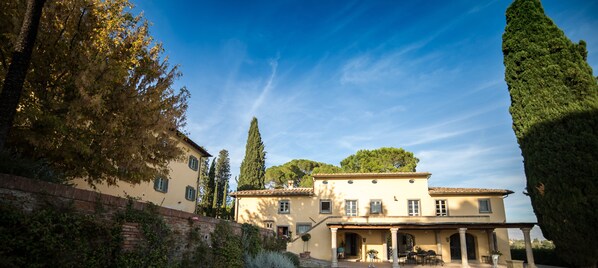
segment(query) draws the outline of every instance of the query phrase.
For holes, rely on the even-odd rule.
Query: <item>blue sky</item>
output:
[[[338,165],[341,160],[361,149],[375,149],[381,147],[400,147],[413,152],[420,160],[417,170],[431,172],[430,186],[504,188],[516,191],[505,200],[508,222],[536,221],[528,198],[523,194],[525,181],[521,154],[511,127],[510,99],[504,77],[501,39],[505,24],[504,14],[510,1],[397,1],[181,1],[133,0],[136,12],[143,11],[146,18],[153,23],[151,34],[163,44],[171,64],[179,64],[183,75],[175,87],[187,86],[192,95],[188,111],[186,133],[215,156],[223,148],[230,152],[233,177],[238,175],[251,118],[256,115],[267,153],[267,166],[278,165],[293,159],[308,159]],[[598,67],[598,0],[544,0],[543,4],[546,12],[574,43],[583,38],[588,44],[588,61],[595,71]]]

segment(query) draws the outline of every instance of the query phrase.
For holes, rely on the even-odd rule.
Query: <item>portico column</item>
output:
[[[399,264],[398,263],[398,251],[397,236],[398,228],[390,228],[391,233],[392,247],[392,253],[393,261],[392,268],[400,268]]]
[[[493,251],[498,250],[493,246],[495,245],[494,241],[494,237],[493,232],[494,234],[494,229],[490,229],[486,230],[488,242],[488,246],[490,253]]]
[[[528,263],[527,267],[531,268],[535,268],[535,264],[533,255],[531,242],[530,233],[531,228],[521,228],[522,232],[523,232],[526,250],[526,254]]]
[[[463,268],[467,268],[469,267],[468,262],[467,253],[466,236],[466,232],[467,228],[459,228],[460,240],[461,258],[462,262],[462,266]]]
[[[337,252],[337,229],[339,228],[331,228],[331,236],[332,258],[332,262],[331,267],[338,267]]]

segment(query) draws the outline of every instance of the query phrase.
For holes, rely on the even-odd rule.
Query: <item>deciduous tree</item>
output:
[[[294,159],[282,165],[269,167],[266,171],[266,183],[271,185],[276,188],[281,188],[286,186],[289,180],[292,180],[295,186],[308,187],[313,186],[313,178],[312,173],[336,173],[340,172],[340,168],[324,163],[303,159]]]
[[[9,132],[12,126],[22,91],[26,75],[29,68],[32,53],[37,34],[43,8],[46,0],[27,0],[27,6],[18,38],[14,48],[8,69],[2,87],[0,94],[0,151],[4,150],[4,146]]]
[[[503,38],[504,63],[506,68],[505,77],[511,97],[510,111],[513,119],[513,128],[522,152],[527,182],[527,190],[540,226],[545,237],[552,240],[557,248],[556,252],[577,266],[596,266],[598,262],[598,234],[595,230],[598,216],[595,212],[598,202],[598,85],[590,67],[586,61],[587,54],[585,42],[572,43],[545,13],[539,0],[515,0],[508,9],[506,14],[507,24]]]
[[[245,156],[241,164],[238,185],[238,190],[259,189],[264,189],[265,179],[265,165],[266,153],[264,150],[264,145],[262,141],[258,126],[258,120],[254,116],[250,125],[246,146]]]
[[[85,178],[91,184],[104,181],[111,185],[120,180],[136,183],[153,179],[156,175],[168,173],[167,163],[181,156],[182,152],[177,146],[178,142],[173,131],[183,126],[189,94],[186,89],[172,89],[173,82],[180,74],[176,67],[172,67],[162,58],[163,48],[148,34],[149,24],[141,15],[134,15],[127,0],[65,0],[46,2],[40,23],[30,69],[25,81],[22,94],[6,147],[26,157],[33,159],[43,158],[59,172],[70,178],[78,177]],[[17,38],[15,14],[24,14],[24,8],[18,0],[7,0],[1,5],[8,8],[0,11],[0,35],[2,39],[0,43],[0,77],[4,77],[11,59],[5,57],[15,45]]]

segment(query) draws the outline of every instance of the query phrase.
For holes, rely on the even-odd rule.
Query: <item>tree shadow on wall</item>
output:
[[[527,179],[527,190],[531,199],[535,214],[545,237],[554,241],[559,255],[565,259],[575,256],[576,265],[595,265],[598,261],[598,234],[595,230],[598,217],[596,210],[598,206],[598,109],[589,112],[573,113],[565,116],[558,120],[543,122],[532,126],[525,136],[519,140],[520,145],[524,159],[525,172]]]

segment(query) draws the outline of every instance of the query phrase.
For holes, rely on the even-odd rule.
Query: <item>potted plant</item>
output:
[[[344,253],[344,249],[345,245],[344,241],[341,240],[341,242],[338,249],[337,250],[338,257],[343,258],[345,257]]]
[[[367,251],[367,253],[370,259],[370,265],[369,263],[368,267],[375,267],[373,263],[373,262],[376,257],[378,253],[378,251],[374,249],[371,249]]]
[[[308,241],[311,239],[311,235],[308,233],[306,233],[301,236],[302,241],[304,241],[304,252],[302,253],[300,253],[300,257],[303,258],[309,258],[310,256],[310,254],[308,246]]]
[[[492,250],[491,253],[493,265],[493,268],[497,268],[498,266],[498,262],[499,256],[503,255],[502,254],[500,251],[496,250]]]

